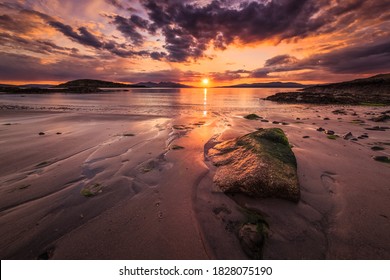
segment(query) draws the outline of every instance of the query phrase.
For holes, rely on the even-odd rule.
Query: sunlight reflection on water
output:
[[[54,110],[61,108],[64,110],[93,111],[104,112],[127,113],[160,114],[173,115],[179,113],[196,111],[206,117],[212,111],[227,111],[231,112],[249,110],[254,109],[265,108],[271,104],[262,99],[279,91],[294,91],[297,89],[259,88],[213,88],[157,89],[153,89],[126,89],[126,91],[107,92],[92,94],[65,94],[61,93],[45,94],[26,94],[22,95],[8,94],[0,94],[0,105],[10,104],[30,106],[38,108],[43,107]]]

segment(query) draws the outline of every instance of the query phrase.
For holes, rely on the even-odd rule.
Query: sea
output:
[[[179,89],[167,88],[139,88],[135,89],[103,89],[103,92],[93,93],[60,93],[38,94],[14,94],[0,93],[0,106],[15,106],[15,110],[20,109],[46,110],[53,111],[66,111],[129,114],[148,114],[170,116],[188,113],[206,115],[212,112],[225,112],[252,111],[261,108],[265,108],[270,109],[275,103],[263,100],[266,97],[272,95],[278,92],[289,91],[294,91],[298,89],[278,88],[183,88]]]

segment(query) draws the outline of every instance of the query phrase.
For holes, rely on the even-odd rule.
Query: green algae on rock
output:
[[[300,193],[297,172],[297,165],[295,156],[291,149],[287,138],[282,129],[276,128],[269,128],[256,131],[235,139],[229,140],[221,143],[209,150],[209,156],[214,165],[219,166],[214,177],[214,182],[224,193],[242,193],[254,197],[273,197],[287,199],[295,202],[299,201]]]
[[[250,114],[243,117],[246,119],[251,120],[256,120],[261,119],[263,118],[255,114]]]

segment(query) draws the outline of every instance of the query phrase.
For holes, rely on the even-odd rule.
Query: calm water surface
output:
[[[213,111],[239,111],[259,108],[259,106],[266,106],[267,102],[261,99],[280,91],[294,91],[297,89],[282,89],[274,88],[270,89],[258,88],[253,89],[249,88],[240,89],[232,88],[225,89],[219,88],[211,88],[207,89],[199,88],[192,88],[190,89],[128,89],[128,91],[109,92],[92,94],[66,94],[62,93],[44,94],[0,94],[0,105],[19,105],[58,110],[98,111],[111,112],[142,113],[165,114],[174,114],[178,112],[193,111],[207,113]]]

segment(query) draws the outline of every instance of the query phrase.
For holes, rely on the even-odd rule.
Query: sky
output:
[[[203,78],[209,78],[213,86],[246,83],[282,81],[300,82],[308,84],[334,82],[359,78],[390,72],[390,0],[223,0],[160,0],[22,0],[0,1],[0,83],[57,83],[81,78],[98,79],[129,83],[171,81],[197,86]]]

